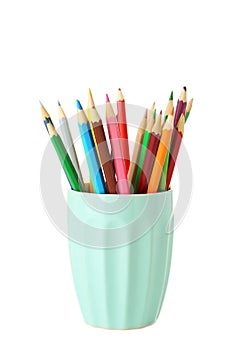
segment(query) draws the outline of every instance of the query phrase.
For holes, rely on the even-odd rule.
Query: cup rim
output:
[[[173,190],[170,188],[167,190],[154,193],[145,193],[139,194],[141,193],[123,194],[111,194],[107,193],[101,194],[90,192],[76,191],[72,189],[68,189],[67,193],[72,193],[76,195],[95,196],[105,197],[109,197],[111,196],[113,197],[118,196],[123,197],[121,196],[128,197],[139,197],[156,196],[163,196],[168,193],[173,193]]]

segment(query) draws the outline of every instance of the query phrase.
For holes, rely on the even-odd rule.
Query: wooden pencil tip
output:
[[[187,90],[186,86],[185,85],[183,88],[186,92]]]
[[[124,97],[120,88],[119,87],[117,97],[117,101],[125,102],[124,101]]]
[[[169,100],[173,101],[173,92],[172,90],[169,98]]]
[[[91,89],[89,87],[88,92],[88,108],[92,108],[95,107],[94,101],[93,98]]]
[[[39,102],[41,106],[41,107],[45,108],[44,107],[41,101],[39,99]]]
[[[76,100],[76,105],[77,109],[82,110],[83,109],[81,104],[79,100]]]
[[[58,101],[58,106],[61,106],[59,99]]]
[[[162,109],[160,112],[160,115],[162,115]]]
[[[154,101],[150,109],[153,111],[155,108],[155,103]]]
[[[110,101],[108,94],[106,92],[106,103],[109,103]]]

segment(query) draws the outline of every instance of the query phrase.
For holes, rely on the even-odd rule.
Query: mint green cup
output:
[[[173,236],[172,201],[172,190],[155,194],[113,195],[100,195],[89,193],[82,193],[68,190],[68,225],[70,258],[74,283],[80,306],[84,319],[90,325],[111,329],[130,329],[144,327],[153,323],[159,316],[167,286],[171,261]]]

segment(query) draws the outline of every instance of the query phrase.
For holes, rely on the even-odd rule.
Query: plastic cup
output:
[[[172,190],[153,194],[115,195],[100,195],[89,193],[81,193],[68,190],[68,224],[70,257],[74,283],[80,306],[84,319],[90,325],[111,329],[130,329],[144,327],[153,323],[159,316],[167,286],[171,261],[173,236],[172,203]]]

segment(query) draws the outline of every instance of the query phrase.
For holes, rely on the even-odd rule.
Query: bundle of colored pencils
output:
[[[183,87],[174,111],[173,104],[173,92],[171,92],[164,114],[156,114],[155,103],[151,108],[146,110],[138,129],[131,161],[129,148],[126,109],[125,101],[121,89],[118,90],[117,103],[117,114],[116,116],[108,96],[106,94],[106,120],[111,149],[109,149],[105,132],[101,118],[95,106],[90,88],[88,94],[88,105],[85,113],[79,100],[76,101],[78,126],[90,175],[90,182],[85,184],[83,178],[76,151],[70,130],[68,120],[60,102],[58,102],[58,114],[61,131],[61,138],[56,130],[50,115],[41,102],[41,112],[44,123],[53,145],[72,189],[76,191],[87,191],[102,194],[107,193],[111,194],[152,193],[169,190],[172,177],[184,133],[184,126],[189,116],[192,107],[193,99],[187,104],[187,94],[186,87]]]

